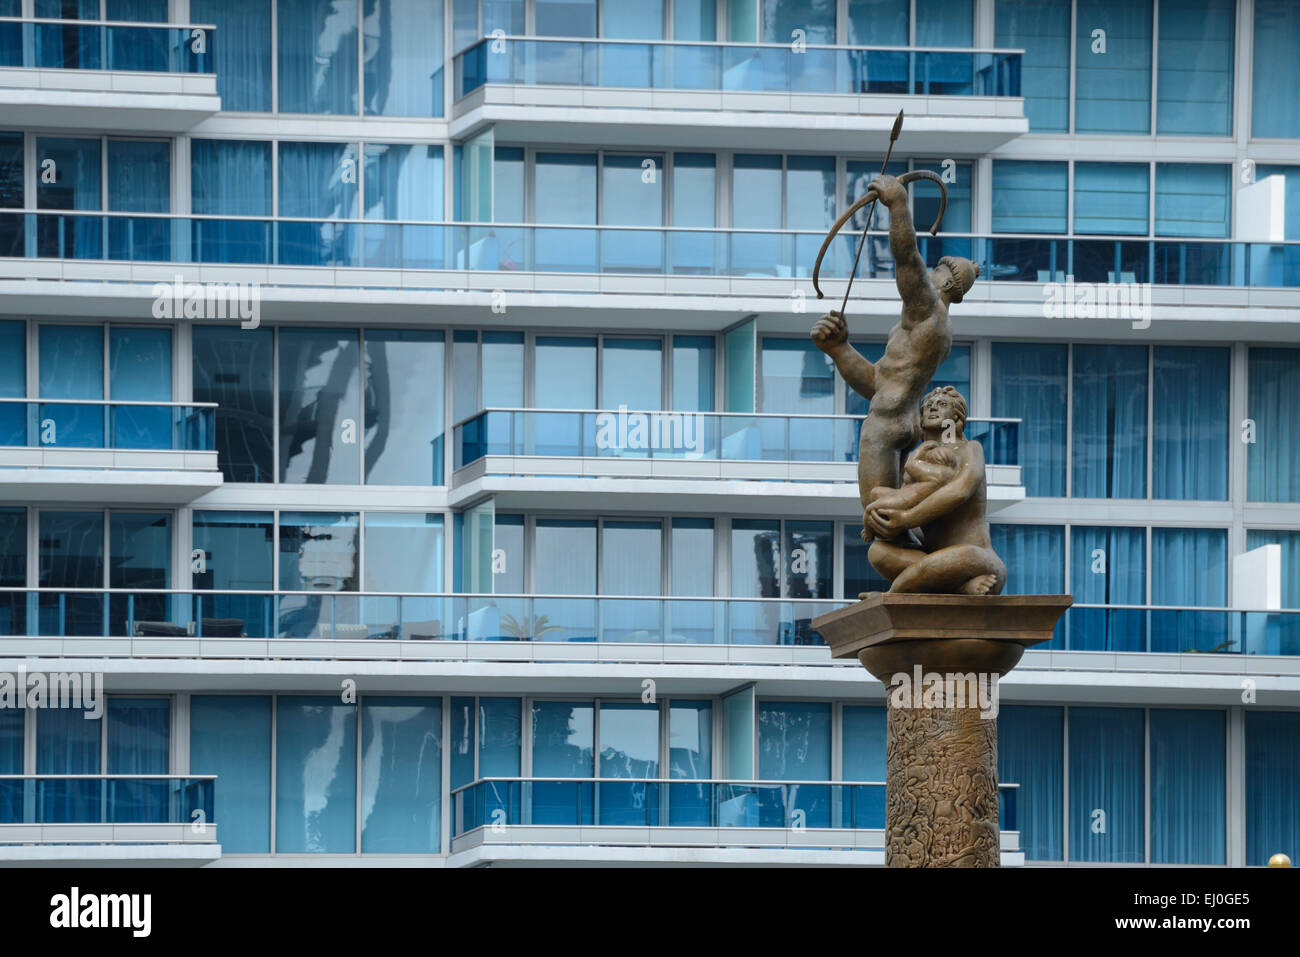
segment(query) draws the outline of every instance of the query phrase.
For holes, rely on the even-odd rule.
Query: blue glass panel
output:
[[[271,698],[264,696],[217,696],[195,695],[190,700],[190,769],[193,774],[217,774],[219,783],[215,789],[215,817],[223,853],[266,853],[270,851],[271,757]]]
[[[191,145],[192,212],[199,216],[269,216],[272,211],[272,183],[271,146],[270,142],[193,139]],[[269,230],[265,222],[253,220],[195,220],[193,256],[201,262],[271,262],[271,249]]]
[[[970,47],[973,35],[973,0],[916,0],[916,45],[922,47]]]
[[[374,0],[363,7],[365,111],[368,115],[438,117],[443,116],[443,4],[430,4],[424,0]]]
[[[311,219],[348,219],[357,217],[359,160],[355,145],[344,143],[282,143],[279,147],[279,214],[284,217],[299,217]],[[310,222],[277,224],[278,262],[308,265],[347,264],[354,262],[356,231],[343,226]]]
[[[476,706],[474,697],[452,697],[450,705],[450,728],[449,732],[450,750],[450,789],[455,789],[471,783],[475,780],[475,734]]]
[[[1151,863],[1221,865],[1225,863],[1225,711],[1154,709],[1150,711],[1151,823]]]
[[[993,164],[993,191],[992,226],[994,232],[1021,233],[1065,233],[1067,229],[1067,186],[1068,172],[1066,163],[995,160]]]
[[[102,511],[72,512],[42,510],[39,516],[39,587],[102,589],[104,581],[104,528]],[[44,593],[39,598],[39,633],[45,635],[67,635],[98,636],[105,634],[105,608],[102,594],[67,593]]]
[[[138,513],[114,511],[110,513],[109,572],[109,587],[125,589],[168,589],[171,585],[171,522],[169,513]],[[116,635],[132,635],[137,622],[166,622],[170,620],[170,597],[163,594],[110,595],[110,633]]]
[[[763,338],[762,343],[761,370],[761,387],[762,411],[768,413],[790,413],[828,415],[834,412],[835,377],[833,362],[809,340]]]
[[[659,707],[655,704],[610,702],[602,704],[600,709],[599,774],[600,778],[659,778]],[[641,783],[602,784],[600,791],[600,808],[599,823],[610,825],[643,825],[657,821],[657,816],[648,816],[657,808],[658,786]]]
[[[372,511],[365,513],[365,591],[408,593],[438,593],[446,590],[444,576],[443,515],[428,513],[396,513]]]
[[[535,0],[535,34],[539,36],[583,37],[595,37],[597,33],[597,0]]]
[[[39,393],[43,399],[101,399],[103,395],[104,336],[102,327],[93,325],[58,326],[42,324],[39,328]],[[104,406],[49,403],[40,406],[40,427],[41,445],[92,448],[102,448],[104,444]]]
[[[1071,591],[1077,604],[1112,605],[1140,605],[1145,603],[1145,529],[1135,528],[1074,526],[1071,530]],[[1076,608],[1069,615],[1069,648],[1073,650],[1148,651],[1144,611],[1133,609]]]
[[[365,479],[368,484],[401,485],[443,485],[443,440],[444,347],[442,331],[394,330],[367,330],[365,336],[366,402]]]
[[[1062,860],[1063,713],[1060,707],[1003,706],[998,715],[998,778],[1000,783],[1020,785],[1017,796],[1017,822],[1026,859],[1033,861]]]
[[[780,597],[780,522],[773,520],[736,519],[732,523],[731,554],[731,595],[738,597]]]
[[[37,164],[41,171],[37,184],[37,206],[41,209],[64,210],[102,210],[101,143],[99,139],[42,138],[37,139]],[[103,230],[101,218],[96,216],[43,216],[37,218],[37,255],[61,258],[100,258],[103,253]]]
[[[218,460],[225,482],[269,482],[274,480],[274,454],[273,331],[268,328],[246,330],[229,326],[195,326],[192,337],[194,402],[218,402],[215,420]]]
[[[1185,0],[1176,7],[1161,7],[1158,32],[1157,132],[1161,134],[1227,136],[1231,134],[1236,0]]]
[[[1069,48],[1071,3],[1067,0],[997,0],[995,17],[995,46],[1001,48],[1024,48],[1021,67],[1022,85],[1025,96],[1025,112],[1032,132],[1065,132],[1068,128],[1069,104]]]
[[[1294,857],[1300,848],[1300,794],[1295,785],[1296,768],[1300,766],[1300,713],[1245,709],[1246,865],[1265,866],[1272,855],[1281,852]]]
[[[332,0],[329,4],[315,0],[277,0],[277,11],[279,111],[287,113],[325,114],[354,114],[358,112],[358,79],[357,0]]]
[[[360,448],[361,398],[359,384],[361,365],[359,336],[356,330],[285,329],[279,332],[280,481],[313,484],[357,484],[360,474]]]
[[[769,781],[829,781],[831,768],[831,704],[818,702],[767,702],[758,703],[759,758],[759,779]],[[829,787],[802,785],[787,789],[783,807],[766,801],[759,803],[760,826],[785,827],[800,819],[806,827],[830,827],[830,803]]]
[[[109,379],[110,395],[114,400],[126,402],[169,402],[172,398],[172,330],[168,328],[143,328],[112,326],[109,331]],[[114,448],[137,449],[173,449],[176,445],[173,424],[174,410],[167,406],[125,406],[115,406],[110,412]]]
[[[107,713],[107,774],[167,774],[170,769],[170,701],[165,698],[135,698],[115,697],[109,699]],[[119,781],[111,785],[114,797],[112,821],[122,823],[137,822],[141,823],[167,821],[169,810],[169,783],[165,780]],[[186,812],[185,821],[191,820]]]
[[[1085,234],[1125,234],[1146,235],[1148,231],[1149,183],[1149,164],[1076,163],[1074,177],[1074,232]],[[1117,275],[1109,281],[1122,281]]]
[[[24,774],[23,754],[25,711],[15,708],[0,709],[0,774]],[[23,823],[23,802],[21,782],[3,781],[0,785],[0,824]]]
[[[101,717],[79,708],[50,708],[37,711],[36,773],[58,775],[101,774]],[[44,789],[40,812],[42,821],[53,823],[88,823],[104,820],[99,780],[75,779],[48,783]]]
[[[1294,397],[1300,393],[1300,349],[1253,348],[1249,350],[1248,373],[1247,417],[1256,424],[1255,442],[1247,444],[1248,470],[1248,500],[1255,502],[1300,502],[1300,436],[1294,426]]]
[[[870,706],[845,706],[842,711],[842,779],[847,781],[870,782],[884,782],[886,774],[885,753],[886,723],[886,708]]]
[[[215,70],[223,111],[251,111],[266,112],[271,110],[271,80],[272,0],[190,0],[190,19],[195,23],[216,25]]]
[[[1147,372],[1148,352],[1145,346],[1075,345],[1074,350],[1073,427],[1073,496],[1080,497],[1140,499],[1146,497]]]
[[[119,211],[156,213],[171,212],[171,145],[165,141],[121,140],[109,139],[107,146],[108,180],[107,209]],[[132,218],[108,218],[109,259],[167,261],[170,257],[170,243],[172,224],[168,219]]]
[[[1017,428],[1018,458],[1027,495],[1059,497],[1065,495],[1065,450],[1059,438],[1065,433],[1068,350],[1065,345],[1026,343],[994,342],[992,346],[992,415],[996,417],[1019,418],[1023,420]]]
[[[23,588],[27,583],[27,514],[24,508],[0,508],[0,586]],[[22,592],[0,592],[0,636],[20,636],[27,634],[26,594]]]
[[[532,706],[532,770],[535,777],[566,777],[589,778],[594,775],[594,709],[591,703],[535,700]],[[577,825],[594,823],[594,810],[589,788],[575,787],[574,783],[538,782],[532,786],[532,823],[537,824]]]
[[[1081,861],[1121,863],[1136,863],[1144,860],[1144,721],[1141,709],[1071,707],[1069,716],[1070,859]]]
[[[442,146],[391,145],[370,143],[365,145],[365,219],[437,222],[443,220],[443,195],[444,175]],[[368,227],[364,233],[363,255],[365,266],[443,268],[446,249],[442,230],[434,228],[420,229],[391,225]]]
[[[1155,234],[1164,236],[1229,237],[1231,200],[1231,166],[1217,164],[1180,164],[1160,163],[1156,168]]]
[[[357,533],[358,517],[355,513],[310,512],[281,512],[279,522],[279,587],[284,590],[325,591],[357,591]]]
[[[1075,127],[1077,132],[1098,133],[1148,133],[1150,129],[1150,103],[1152,48],[1152,0],[1076,0],[1076,50]]]
[[[442,707],[440,698],[367,697],[362,704],[362,784],[363,792],[361,849],[363,853],[437,853],[441,848],[441,825]]]
[[[337,698],[284,696],[277,698],[276,757],[276,851],[282,853],[324,852],[329,853],[352,853],[356,850],[357,748],[356,706],[341,704]]]
[[[1157,527],[1152,529],[1152,605],[1223,607],[1227,605],[1227,532],[1223,529],[1186,529]],[[1152,651],[1162,652],[1209,651],[1225,652],[1243,650],[1229,633],[1229,614],[1152,611]]]
[[[27,374],[26,323],[20,320],[0,321],[0,398],[24,398],[27,393]],[[0,402],[0,446],[22,446],[28,444],[26,407],[24,403],[10,403]]]
[[[1228,349],[1167,346],[1156,346],[1153,357],[1153,498],[1222,501],[1228,498],[1229,400],[1229,353]]]
[[[193,514],[192,539],[193,548],[202,552],[202,570],[193,573],[193,587],[198,589],[245,590],[270,590],[273,585],[273,531],[272,512],[196,510]]]
[[[1254,7],[1254,24],[1252,101],[1257,106],[1252,111],[1252,136],[1256,138],[1300,138],[1300,7],[1290,0],[1256,0]]]
[[[712,336],[674,336],[672,342],[672,410],[710,412],[715,408],[716,344]]]
[[[1040,525],[1016,525],[997,523],[990,525],[991,540],[995,551],[1003,560],[1009,570],[1005,594],[1060,594],[1064,592],[1064,530],[1062,526]],[[1055,627],[1054,636],[1048,648],[1065,648],[1065,622],[1063,618]]]

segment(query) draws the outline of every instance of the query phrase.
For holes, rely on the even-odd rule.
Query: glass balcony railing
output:
[[[488,455],[517,456],[591,457],[792,462],[856,462],[862,417],[691,412],[504,409],[487,409],[454,426],[455,465],[458,469]],[[966,436],[982,444],[987,464],[1018,465],[1018,419],[971,419],[967,421]]]
[[[214,451],[216,403],[124,402],[102,400],[10,399],[0,398],[0,447],[197,451]]]
[[[211,591],[152,589],[5,588],[0,588],[0,637],[252,638],[257,639],[595,642],[655,644],[766,645],[823,645],[823,638],[812,626],[813,619],[852,601],[814,598],[706,598],[613,596],[418,594],[329,591]],[[1067,610],[1051,642],[1036,646],[1038,650],[1281,655],[1300,655],[1300,609],[1246,611],[1241,609],[1077,604]]]
[[[760,44],[578,39],[500,36],[487,38],[458,54],[454,60],[456,98],[461,98],[486,84],[536,85],[688,91],[835,94],[931,95],[1005,97],[1021,96],[1021,51],[989,49],[923,49],[903,47],[845,47],[809,45],[795,49],[792,44]]]
[[[211,25],[194,25],[5,17],[0,19],[0,67],[81,70],[104,70],[160,73],[213,74],[215,27]]]
[[[0,775],[0,824],[215,824],[214,803],[215,776],[187,775]]]
[[[0,257],[209,264],[239,264],[406,270],[766,278],[809,278],[825,233],[821,230],[776,230],[616,226],[452,223],[196,216],[44,210],[0,212]],[[945,255],[965,256],[982,264],[982,281],[1106,283],[1254,287],[1300,287],[1300,241],[1254,243],[1226,240],[959,233],[918,237],[918,249],[931,268]],[[843,279],[850,273],[861,234],[841,232],[828,249],[821,271],[822,278]],[[887,233],[873,231],[856,273],[860,278],[893,278]],[[463,288],[460,277],[446,287]]]
[[[451,791],[452,835],[458,837],[480,827],[517,825],[570,827],[585,826],[753,828],[791,829],[884,830],[886,785],[882,782],[784,782],[668,779],[611,779],[494,777],[481,779]],[[1001,831],[1017,831],[1017,783],[999,785]]]

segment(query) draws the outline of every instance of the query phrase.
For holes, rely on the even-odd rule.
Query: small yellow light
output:
[[[1292,866],[1292,862],[1289,856],[1283,853],[1277,853],[1270,857],[1268,866],[1272,868],[1288,868]]]

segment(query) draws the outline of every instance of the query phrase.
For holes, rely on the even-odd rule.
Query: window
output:
[[[402,330],[365,330],[366,413],[365,480],[368,484],[441,486],[444,481],[443,390],[444,344],[442,331]]]
[[[1069,758],[1070,808],[1069,832],[1070,860],[1075,861],[1122,863],[1144,862],[1144,721],[1141,709],[1071,707],[1070,711]]]
[[[442,702],[440,698],[367,696],[362,702],[361,755],[362,820],[360,849],[362,853],[438,853],[441,848],[442,769]]]
[[[276,703],[276,851],[280,853],[354,853],[356,849],[357,749],[357,705],[339,703],[338,697],[278,696]]]
[[[321,330],[286,328],[279,330],[279,377],[280,409],[279,477],[281,482],[317,484],[356,484],[360,473],[361,415],[359,341],[357,330]]]
[[[1074,349],[1073,387],[1073,495],[1079,497],[1139,499],[1146,497],[1147,389],[1147,348],[1138,346],[1076,345]]]
[[[1295,780],[1296,767],[1300,766],[1300,712],[1259,711],[1249,707],[1245,712],[1246,865],[1263,867],[1279,848],[1295,848],[1300,840],[1300,802],[1296,801]]]
[[[1155,235],[1228,238],[1230,231],[1231,189],[1231,167],[1224,165],[1158,163],[1156,167]]]
[[[1253,72],[1251,125],[1253,138],[1300,138],[1300,7],[1289,0],[1255,0],[1254,15]]]
[[[1151,839],[1151,863],[1221,865],[1225,863],[1225,778],[1225,745],[1226,717],[1223,711],[1154,709],[1150,711]]]
[[[36,143],[37,166],[42,171],[37,180],[37,208],[45,210],[99,210],[103,209],[101,170],[102,140],[38,137]],[[103,236],[100,218],[96,216],[73,215],[69,216],[43,216],[37,218],[37,249],[40,257],[101,259]]]
[[[0,587],[12,587],[21,588],[27,585],[27,513],[23,507],[0,508]],[[22,592],[0,592],[0,636],[22,636],[27,634],[26,594]]]
[[[1152,528],[1152,567],[1151,604],[1161,606],[1202,606],[1223,607],[1227,605],[1227,532],[1223,528]],[[1155,652],[1180,653],[1189,651],[1220,652],[1241,650],[1231,639],[1227,615],[1211,613],[1185,613],[1174,611],[1153,611],[1151,615],[1151,650]]]
[[[228,326],[194,326],[192,339],[194,402],[218,402],[215,419],[215,445],[223,477],[226,482],[272,482],[275,477],[274,448],[273,331],[268,328],[245,330]]]
[[[1146,598],[1146,529],[1139,527],[1097,527],[1073,526],[1070,531],[1071,592],[1077,605],[1144,605]],[[1069,617],[1069,649],[1076,650],[1120,651],[1132,652],[1148,651],[1143,611],[1136,608],[1074,608]]]
[[[369,511],[364,514],[364,545],[365,591],[390,592],[408,594],[444,592],[444,520],[441,514],[386,512]]]
[[[1016,799],[1017,823],[1026,859],[1032,861],[1062,860],[1063,741],[1063,711],[1060,707],[1004,706],[999,711],[997,749],[999,782],[1019,784]]]
[[[992,346],[992,416],[1023,419],[1017,429],[1022,480],[1028,496],[1061,497],[1065,495],[1065,449],[1061,437],[1066,433],[1066,409],[1068,346],[1053,344],[994,342]]]
[[[672,397],[671,408],[678,411],[711,412],[715,409],[715,339],[711,336],[679,336],[672,338]]]
[[[357,514],[326,512],[281,512],[279,519],[279,588],[288,591],[356,591],[358,586],[358,571]]]
[[[1232,105],[1236,0],[1187,0],[1176,7],[1161,7],[1159,21],[1157,130],[1158,134],[1226,136],[1232,133]]]
[[[831,776],[831,705],[827,702],[788,702],[760,701],[758,707],[758,779],[765,781],[829,781]],[[760,826],[790,826],[794,820],[807,827],[826,827],[830,825],[830,789],[828,785],[803,784],[782,789],[784,793],[764,790],[757,794],[757,820]]]
[[[271,82],[272,0],[190,0],[190,18],[193,22],[216,25],[218,41],[215,50],[214,70],[223,111],[251,111],[266,112],[271,110]],[[238,42],[219,42],[226,37],[238,38]]]
[[[278,37],[277,61],[280,111],[288,113],[321,114],[353,114],[358,113],[357,0],[333,0],[328,6],[311,0],[277,0],[276,33]]]
[[[1076,60],[1075,129],[1081,133],[1148,133],[1150,129],[1150,108],[1152,41],[1152,0],[1076,0]]]
[[[1074,233],[1079,234],[1130,234],[1146,236],[1148,232],[1149,166],[1145,164],[1076,163],[1074,171]]]
[[[994,160],[993,165],[992,227],[994,232],[1064,234],[1067,229],[1067,164],[1063,162],[1041,162]]]
[[[443,64],[443,4],[430,4],[424,0],[373,0],[363,5],[365,111],[367,115],[428,117],[442,117],[444,87]]]
[[[1229,353],[1228,349],[1170,346],[1158,346],[1153,348],[1153,498],[1224,501],[1228,499],[1229,395]]]
[[[1293,424],[1294,397],[1300,393],[1300,349],[1272,348],[1250,348],[1248,361],[1247,416],[1255,425],[1255,441],[1246,445],[1248,464],[1247,499],[1253,502],[1300,502],[1300,441]]]
[[[190,771],[195,774],[216,774],[221,784],[215,790],[214,818],[219,822],[222,849],[226,853],[268,853],[270,849],[271,791],[271,698],[267,696],[223,696],[195,695],[190,698]]]
[[[1021,59],[1021,84],[1025,99],[1025,112],[1032,132],[1065,132],[1069,129],[1070,0],[997,0],[995,19],[995,47],[1026,50]]]

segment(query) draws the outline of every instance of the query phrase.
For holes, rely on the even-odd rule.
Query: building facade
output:
[[[825,252],[819,303],[810,276],[826,230],[880,170],[896,111],[907,116],[888,170],[934,169],[948,187],[942,230],[918,240],[929,265],[956,254],[981,263],[981,279],[953,313],[954,345],[933,381],[958,387],[986,453],[991,529],[1013,593],[1072,593],[1076,607],[999,687],[1004,864],[1263,865],[1274,852],[1300,856],[1300,437],[1300,4],[1272,0],[0,0],[0,862],[103,861],[204,865],[883,864],[884,689],[855,662],[832,661],[810,619],[884,585],[867,564],[854,462],[865,400],[845,388],[807,330],[843,293],[867,219],[853,220]],[[854,345],[875,360],[899,311],[883,208],[865,239],[847,314]],[[938,190],[924,180],[910,186],[913,218],[927,229],[939,213]]]

